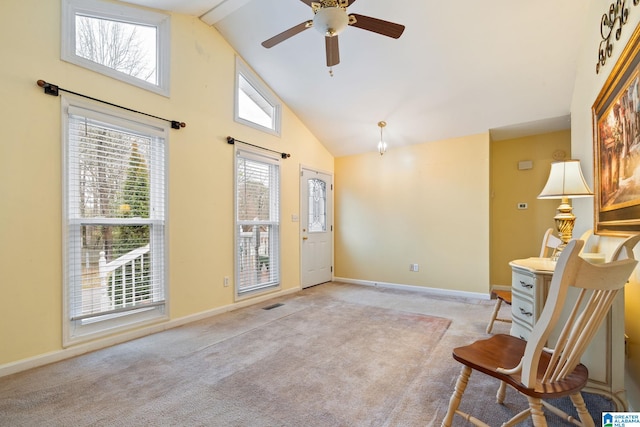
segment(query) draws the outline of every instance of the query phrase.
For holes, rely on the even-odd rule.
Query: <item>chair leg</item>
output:
[[[577,393],[569,396],[576,410],[580,420],[585,427],[596,427],[593,420],[587,409],[581,393]]]
[[[503,404],[505,399],[506,393],[507,384],[503,381],[501,381],[500,384],[499,388],[496,395],[496,399],[497,403],[502,404]]]
[[[497,298],[496,304],[495,304],[493,312],[486,330],[486,333],[490,334],[494,324],[494,323],[497,317],[498,316],[502,301],[501,299]]]
[[[471,375],[472,370],[469,366],[464,365],[461,370],[460,374],[456,382],[455,386],[454,391],[450,399],[448,411],[443,420],[441,426],[444,427],[450,427],[452,423],[453,417],[460,404],[461,399],[464,392],[467,386],[470,375]]]
[[[528,402],[529,400],[530,413],[533,423],[534,427],[547,427],[546,419],[543,412],[541,399],[527,396]]]

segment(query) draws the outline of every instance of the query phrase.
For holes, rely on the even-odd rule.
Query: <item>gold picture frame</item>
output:
[[[638,26],[617,61],[592,107],[594,152],[595,197],[594,202],[595,234],[624,235],[634,232],[640,232],[640,26]]]

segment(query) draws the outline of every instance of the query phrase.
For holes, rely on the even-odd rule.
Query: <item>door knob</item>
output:
[[[301,239],[306,240],[309,238],[306,236],[305,236]]]

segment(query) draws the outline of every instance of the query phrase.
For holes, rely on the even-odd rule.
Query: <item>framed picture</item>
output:
[[[635,31],[605,83],[592,108],[594,139],[594,151],[595,195],[594,203],[595,217],[595,233],[600,234],[628,234],[632,232],[640,232],[640,46],[640,25]]]

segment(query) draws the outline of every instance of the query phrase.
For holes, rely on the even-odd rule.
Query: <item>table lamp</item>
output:
[[[542,191],[538,196],[538,199],[561,199],[561,203],[557,209],[557,213],[554,218],[558,232],[558,236],[562,243],[560,244],[551,259],[556,261],[564,248],[571,239],[576,217],[572,212],[572,207],[569,203],[569,199],[573,198],[593,196],[593,192],[589,188],[583,176],[581,169],[579,160],[570,160],[555,162],[551,163],[551,169],[547,182]]]

